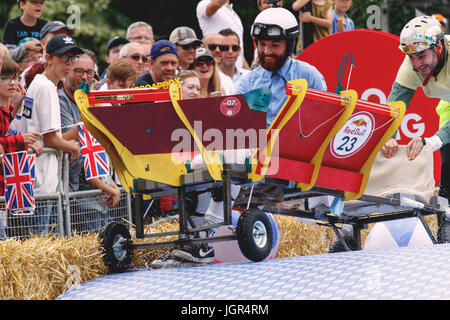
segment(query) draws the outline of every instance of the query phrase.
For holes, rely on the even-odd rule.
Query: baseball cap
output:
[[[150,58],[153,59],[157,58],[157,57],[162,55],[171,53],[176,55],[178,58],[178,51],[176,45],[170,41],[166,40],[159,40],[152,45],[150,54]]]
[[[188,27],[182,26],[183,27],[178,27],[172,31],[172,32],[169,37],[170,41],[176,44],[183,45],[189,44],[195,42],[202,44],[202,41],[198,39],[194,30]]]
[[[71,52],[75,54],[80,54],[84,53],[82,49],[78,47],[73,38],[67,35],[56,35],[49,41],[46,47],[46,52],[51,55],[60,55],[70,51]]]
[[[63,28],[66,28],[68,32],[69,35],[73,35],[74,31],[74,30],[67,27],[63,22],[59,21],[53,21],[45,24],[42,28],[40,32],[40,39],[43,39],[47,33],[51,32],[55,32]]]
[[[195,59],[196,60],[201,57],[209,57],[213,59],[214,59],[213,55],[211,53],[208,49],[201,47],[196,50]]]
[[[117,46],[121,44],[124,44],[129,43],[129,40],[126,39],[122,37],[118,36],[115,37],[109,40],[108,41],[106,45],[106,52],[108,53],[110,49]]]

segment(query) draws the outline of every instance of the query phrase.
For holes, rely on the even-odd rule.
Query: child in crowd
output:
[[[34,130],[42,133],[40,141],[46,147],[54,148],[68,153],[71,161],[76,159],[80,151],[79,143],[74,140],[66,140],[62,138],[61,129],[60,105],[57,90],[57,86],[60,81],[68,76],[82,51],[70,36],[60,34],[55,36],[47,43],[45,59],[46,64],[44,72],[36,75],[27,90],[25,99],[27,103],[22,110],[22,117],[18,122],[19,133]],[[57,170],[58,164],[57,154],[51,153],[43,153],[35,162],[36,177],[34,188],[36,194],[52,194],[57,192],[59,178]],[[32,218],[36,220],[30,223],[32,232],[38,235],[42,233],[46,234],[50,231],[49,218],[54,218],[52,205],[37,207]]]
[[[356,29],[354,23],[350,17],[345,13],[350,9],[352,5],[353,0],[334,0],[333,21],[331,28],[332,34],[339,32],[352,30]]]
[[[29,146],[34,148],[38,138],[43,136],[41,134],[33,131],[22,134],[12,135],[7,135],[12,117],[13,107],[11,103],[11,99],[16,93],[18,89],[19,79],[19,66],[10,57],[3,57],[3,61],[1,69],[0,82],[0,153],[6,153],[27,150]],[[0,178],[0,195],[3,195],[4,191],[3,178]],[[0,171],[0,176],[4,175],[2,168]]]
[[[299,18],[302,23],[313,23],[313,43],[331,34],[331,29],[333,14],[332,0],[301,0],[297,0],[292,4],[292,8],[295,12],[301,10]],[[298,52],[304,50],[308,45],[303,45],[302,36],[302,32],[300,32],[296,50]],[[302,8],[309,4],[310,1],[311,1],[311,11],[302,12]]]
[[[35,132],[28,132],[23,134],[13,135],[7,135],[12,117],[12,112],[14,108],[11,103],[11,99],[16,93],[18,89],[19,79],[19,67],[10,57],[3,57],[2,62],[0,78],[0,154],[27,150],[29,146],[33,145],[33,149],[40,146],[36,139],[42,135]],[[0,238],[6,238],[4,226],[6,226],[6,211],[0,210]],[[0,195],[4,195],[4,174],[2,161],[0,161]]]
[[[134,86],[137,79],[137,73],[133,66],[129,63],[123,59],[119,59],[112,63],[108,69],[106,77],[106,88],[104,87],[103,89],[113,90],[114,89],[128,89]]]
[[[199,98],[200,96],[200,88],[201,90],[200,79],[198,73],[193,70],[183,70],[185,71],[181,71],[179,75],[179,79],[181,84],[182,96],[183,99],[190,99]]]
[[[26,38],[31,37],[38,39],[40,39],[40,32],[42,27],[48,22],[40,18],[44,10],[44,0],[19,0],[18,4],[22,12],[21,16],[7,21],[4,28],[3,44],[7,46],[14,61],[18,61],[27,53],[34,51],[41,51],[42,49],[38,40],[30,41],[19,44],[20,41]]]

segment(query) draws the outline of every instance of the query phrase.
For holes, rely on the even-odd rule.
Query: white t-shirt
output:
[[[239,36],[242,49],[241,53],[236,62],[236,65],[242,69],[244,56],[243,34],[244,30],[242,22],[240,18],[237,13],[233,9],[233,4],[225,4],[220,8],[210,18],[206,14],[206,8],[211,1],[212,0],[201,0],[198,4],[196,10],[197,17],[200,27],[202,31],[203,37],[209,34],[213,33],[217,33],[224,29],[229,28],[236,32]]]
[[[225,95],[233,95],[235,92],[235,87],[231,78],[223,73],[219,68],[219,76],[221,83],[221,87],[223,88]]]
[[[246,69],[240,68],[236,68],[236,71],[233,77],[232,78],[224,73],[223,71],[219,69],[221,76],[223,75],[232,80],[233,85],[235,89],[239,87],[239,84],[240,82],[243,78],[246,75],[251,71]]]
[[[31,118],[25,117],[25,112],[22,113],[22,117],[17,123],[17,127],[21,133],[32,131],[41,133],[57,129],[56,133],[61,137],[61,130],[60,132],[61,123],[59,99],[57,92],[57,88],[47,77],[42,74],[37,74],[28,89],[25,98],[25,106],[32,106],[31,110]],[[35,171],[36,178],[34,188],[35,194],[56,193],[59,179],[58,172],[58,161],[55,153],[44,153],[36,158],[35,167]],[[39,141],[45,148],[45,146],[41,138]]]

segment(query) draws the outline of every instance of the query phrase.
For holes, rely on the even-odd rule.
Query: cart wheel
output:
[[[340,240],[339,239],[335,241],[335,242],[331,244],[328,252],[331,253],[341,252],[345,252],[346,250]],[[345,241],[350,250],[354,251],[353,237],[351,236],[344,236],[343,238]]]
[[[273,233],[270,221],[264,212],[256,208],[252,208],[242,213],[239,218],[236,229],[238,244],[243,255],[248,259],[256,262],[264,260],[271,252],[273,239]]]
[[[117,222],[112,222],[106,226],[106,228],[102,231],[100,235],[102,239],[101,244],[105,253],[103,257],[104,261],[107,266],[110,273],[120,273],[128,270],[132,261],[133,250],[131,236],[128,229],[124,224]]]

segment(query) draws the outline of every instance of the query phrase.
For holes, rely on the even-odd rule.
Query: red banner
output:
[[[340,85],[345,89],[352,89],[357,91],[359,99],[385,104],[398,70],[406,55],[398,49],[399,43],[399,37],[391,34],[379,31],[362,29],[337,33],[326,37],[314,43],[305,49],[297,58],[313,65],[323,74],[327,83],[328,91],[335,92],[338,85],[338,73],[342,72]],[[427,98],[420,87],[413,98],[408,108],[397,137],[399,144],[407,144],[413,137],[431,137],[438,129],[439,119],[435,111],[439,99]],[[434,152],[434,172],[436,184],[440,183],[440,152]],[[344,56],[352,53],[355,64],[351,69],[350,60],[339,70]]]

